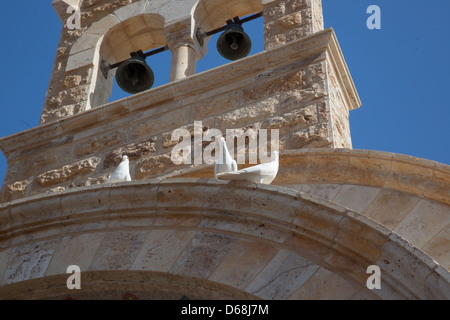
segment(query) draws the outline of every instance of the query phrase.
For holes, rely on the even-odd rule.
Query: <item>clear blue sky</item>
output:
[[[450,0],[434,0],[425,2],[420,0],[323,0],[325,27],[334,29],[362,102],[362,108],[350,112],[350,120],[353,148],[385,151],[405,154],[450,164],[450,104],[449,100],[450,84]],[[2,1],[0,28],[2,32],[2,38],[0,54],[2,65],[0,93],[1,112],[0,119],[0,138],[38,125],[56,51],[62,24],[51,5],[51,0],[24,0],[20,1]],[[170,69],[170,53],[166,52],[146,59],[156,74],[155,86],[167,83]],[[227,62],[216,53],[215,46],[218,35],[214,35],[210,42],[208,55],[198,63],[197,70],[199,72]],[[262,50],[262,19],[243,25],[254,40],[252,54]],[[381,9],[381,30],[369,30],[365,24],[370,15],[365,12],[370,5],[378,5]],[[0,154],[0,183],[6,171],[6,158]],[[115,85],[111,101],[127,95]]]

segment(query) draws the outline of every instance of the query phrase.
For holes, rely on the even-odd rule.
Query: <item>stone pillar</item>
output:
[[[171,66],[170,81],[182,79],[196,73],[196,62],[204,55],[203,50],[197,39],[193,34],[195,23],[192,16],[190,15],[185,18],[178,21],[172,24],[165,26],[165,32],[167,40],[167,44],[172,53],[172,61]]]
[[[170,81],[178,80],[189,76],[195,74],[196,70],[196,64],[198,55],[195,49],[189,44],[182,44],[172,49],[172,61],[171,66]]]
[[[299,39],[324,29],[321,0],[263,0],[264,22],[264,49],[269,50]]]

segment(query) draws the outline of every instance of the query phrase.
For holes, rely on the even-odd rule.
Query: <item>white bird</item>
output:
[[[129,161],[128,156],[124,155],[121,162],[115,170],[110,176],[109,174],[108,181],[109,183],[127,181],[131,181],[131,177],[129,171]]]
[[[279,164],[279,155],[277,151],[274,151],[271,156],[271,162],[265,163],[250,167],[234,172],[223,173],[217,174],[216,178],[219,180],[242,180],[251,182],[255,183],[270,184],[275,178],[278,172]]]
[[[225,139],[222,136],[219,140],[219,159],[215,161],[215,176],[217,180],[217,175],[221,173],[236,172],[237,170],[237,165],[236,161],[232,158],[228,150]]]

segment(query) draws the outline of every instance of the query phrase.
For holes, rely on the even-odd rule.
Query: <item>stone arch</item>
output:
[[[196,23],[196,28],[204,32],[207,32],[221,27],[225,25],[227,20],[237,16],[242,17],[251,14],[255,14],[263,11],[262,0],[247,0],[243,1],[233,0],[229,1],[217,0],[198,0],[192,11],[192,16]],[[203,43],[203,54],[206,54],[207,49],[207,45],[211,37],[206,38],[202,39]]]
[[[314,196],[295,192],[278,186],[266,186],[243,183],[219,183],[211,180],[175,179],[164,181],[141,181],[76,189],[46,196],[18,201],[3,209],[10,215],[2,214],[4,227],[0,239],[9,234],[12,245],[0,255],[4,259],[8,254],[0,295],[10,292],[10,287],[26,280],[44,278],[63,274],[68,265],[79,263],[82,270],[107,272],[112,270],[131,271],[163,272],[168,276],[192,277],[197,282],[206,281],[208,287],[216,283],[241,291],[240,296],[248,295],[266,299],[308,298],[313,291],[318,299],[326,297],[326,283],[332,284],[342,292],[353,292],[354,297],[393,299],[448,299],[449,291],[448,271],[395,233],[362,215]],[[376,264],[382,269],[382,290],[372,292],[366,288],[367,266]],[[25,259],[29,269],[17,268]],[[46,214],[36,215],[36,208]]]
[[[259,298],[232,287],[215,282],[181,275],[171,275],[166,273],[149,271],[111,270],[107,271],[87,271],[82,273],[81,290],[68,290],[66,284],[69,274],[60,274],[37,279],[32,279],[6,286],[0,289],[0,296],[4,299],[40,299],[58,300],[71,299],[81,300],[85,299],[102,300],[126,300],[125,295],[128,293],[140,300],[179,300],[184,297],[194,300],[223,299],[257,299]]]
[[[239,16],[240,17],[260,12],[263,10],[262,1],[260,0],[199,0],[196,6],[193,14],[198,26],[207,31],[218,28],[226,24],[226,20]]]
[[[85,31],[72,48],[67,67],[66,72],[81,68],[85,68],[91,66],[92,69],[90,85],[88,91],[88,99],[85,110],[107,103],[110,96],[116,70],[115,68],[105,72],[101,70],[108,65],[128,59],[131,52],[140,50],[147,51],[160,46],[165,46],[166,43],[164,31],[164,24],[165,20],[160,14],[144,12],[146,7],[137,2],[118,10],[98,21]]]

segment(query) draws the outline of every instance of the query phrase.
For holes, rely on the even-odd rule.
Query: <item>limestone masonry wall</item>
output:
[[[297,149],[315,147],[351,147],[350,135],[344,130],[334,130],[335,122],[343,123],[342,128],[348,128],[347,111],[357,107],[357,96],[351,100],[335,102],[336,96],[335,91],[351,96],[354,89],[343,81],[334,80],[327,82],[329,68],[344,73],[345,65],[334,65],[334,51],[328,48],[333,47],[335,36],[331,29],[291,43],[197,75],[178,81],[45,125],[0,140],[0,145],[7,156],[9,164],[1,193],[0,201],[4,202],[43,192],[60,190],[103,183],[125,153],[129,156],[132,179],[155,178],[165,173],[183,168],[174,164],[171,159],[171,152],[176,142],[171,141],[172,131],[178,128],[188,128],[193,133],[193,121],[202,121],[204,133],[211,128],[220,129],[224,135],[227,129],[237,129],[244,133],[251,129],[279,129],[280,149]]]

